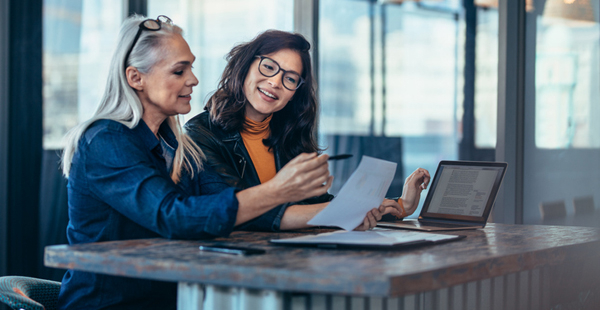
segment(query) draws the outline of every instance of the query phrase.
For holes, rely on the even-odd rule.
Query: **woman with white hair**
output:
[[[204,156],[201,149],[182,132],[177,115],[190,112],[191,89],[199,83],[191,70],[195,58],[181,34],[182,30],[163,15],[154,20],[135,16],[125,20],[119,35],[118,45],[111,62],[105,93],[94,116],[69,132],[62,162],[64,174],[68,177],[69,222],[67,233],[70,244],[130,239],[153,238],[201,239],[228,236],[235,227],[262,215],[280,204],[321,195],[327,192],[331,184],[326,157],[315,154],[300,154],[276,174],[272,180],[256,187],[240,190],[227,186],[209,165],[203,165]],[[59,309],[143,309],[174,309],[176,305],[176,284],[103,275],[72,270],[68,270],[63,279],[59,300]]]

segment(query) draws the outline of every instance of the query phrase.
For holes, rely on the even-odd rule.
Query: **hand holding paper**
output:
[[[343,186],[337,196],[330,202],[328,206],[319,213],[308,222],[309,225],[336,226],[348,230],[352,230],[361,224],[367,212],[372,209],[379,207],[382,202],[393,179],[397,165],[398,164],[366,156],[364,155],[358,167]]]

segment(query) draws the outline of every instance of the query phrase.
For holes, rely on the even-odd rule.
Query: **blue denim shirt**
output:
[[[69,224],[67,228],[67,235],[70,244],[142,238],[157,238],[198,239],[228,236],[234,228],[238,206],[234,188],[228,187],[209,165],[204,165],[204,170],[195,174],[193,179],[184,171],[180,183],[176,184],[171,180],[160,142],[142,120],[133,130],[112,120],[99,120],[89,127],[81,138],[73,158],[68,183],[68,194]],[[59,300],[59,309],[176,309],[176,283],[135,279],[68,270],[63,279]],[[159,134],[169,146],[177,148],[177,140],[165,121],[159,129]]]

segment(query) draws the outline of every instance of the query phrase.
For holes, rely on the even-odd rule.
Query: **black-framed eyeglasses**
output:
[[[137,33],[131,45],[131,46],[126,54],[124,61],[124,69],[127,69],[127,64],[129,57],[143,30],[154,31],[159,31],[162,27],[162,22],[167,24],[172,25],[172,20],[168,17],[164,15],[160,15],[155,19],[147,19],[143,21],[139,24],[139,28]]]
[[[260,58],[259,67],[258,66],[259,71],[263,76],[268,77],[272,77],[276,75],[281,71],[283,72],[282,79],[282,83],[285,88],[291,91],[293,91],[297,89],[304,83],[304,79],[299,74],[295,72],[282,69],[276,61],[268,57],[264,56],[257,56],[255,57]]]

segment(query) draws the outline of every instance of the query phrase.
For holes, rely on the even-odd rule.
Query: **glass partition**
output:
[[[70,1],[44,0],[44,7],[44,149],[62,149],[62,137],[71,128],[80,122],[91,117],[104,91],[110,57],[114,50],[118,33],[124,14],[124,4],[122,0],[108,0]],[[293,31],[293,0],[252,1],[240,0],[194,0],[162,1],[148,0],[148,16],[167,15],[184,29],[184,34],[197,58],[194,70],[200,82],[194,91],[191,116],[201,112],[207,97],[216,87],[225,64],[225,55],[235,44],[252,39],[258,33],[271,28]]]
[[[600,24],[596,21],[591,3],[580,0],[572,4],[581,6],[578,12],[569,12],[569,7],[554,0],[548,0],[536,20],[537,37],[536,46],[535,90],[536,94],[535,144],[539,149],[600,148],[600,122],[592,120],[600,120],[600,51]]]
[[[387,196],[400,195],[405,178],[419,166],[434,172],[441,159],[458,159],[457,145],[460,133],[460,110],[464,80],[464,21],[463,10],[459,1],[415,2],[407,1],[400,4],[388,2],[321,0],[319,4],[319,89],[321,101],[321,113],[319,127],[320,144],[327,148],[328,154],[352,153],[354,158],[329,164],[335,178],[332,192],[336,192],[356,167],[363,154],[399,163],[397,172]]]
[[[497,126],[498,77],[498,12],[497,8],[493,8],[477,7],[477,13],[476,36],[476,54],[475,61],[476,65],[475,78],[475,100],[474,104],[475,124],[475,147],[480,148],[496,148]]]
[[[101,98],[107,78],[109,64],[123,16],[123,0],[105,0],[71,1],[45,0],[43,10],[43,77],[44,149],[62,149],[62,138],[67,131],[81,121],[88,119],[94,111]]]
[[[495,126],[497,103],[497,64],[498,12],[494,7],[477,7],[474,72],[465,72],[466,43],[468,26],[465,16],[465,2],[457,0],[402,1],[320,0],[318,8],[318,42],[312,42],[318,53],[318,89],[320,101],[319,142],[330,154],[351,153],[356,155],[350,160],[336,162],[331,167],[336,179],[333,190],[334,194],[355,168],[363,154],[398,162],[398,169],[389,195],[399,195],[405,178],[418,167],[424,167],[433,172],[441,159],[459,159],[459,142],[463,139],[465,122],[474,122],[474,148],[495,148]],[[60,148],[60,139],[69,128],[91,115],[103,91],[109,59],[122,17],[124,4],[121,0],[72,2],[45,0],[45,31],[44,70],[45,146]],[[189,118],[201,112],[208,97],[216,88],[225,63],[225,56],[235,44],[249,40],[266,29],[294,30],[294,0],[182,0],[166,1],[147,0],[148,16],[167,15],[184,29],[184,35],[197,59],[193,69],[200,83],[195,89]],[[474,119],[464,118],[465,87],[474,89]]]
[[[600,5],[599,1],[579,0],[545,0],[535,2],[535,9],[527,14],[526,79],[525,135],[524,152],[524,223],[543,223],[548,219],[542,217],[542,205],[561,205],[567,218],[555,220],[554,224],[600,226],[600,221],[595,220],[594,211],[600,200],[598,192],[600,185],[600,109]],[[587,201],[592,213],[586,214],[577,214],[577,201]]]

